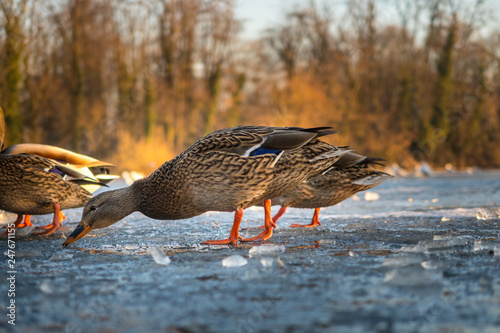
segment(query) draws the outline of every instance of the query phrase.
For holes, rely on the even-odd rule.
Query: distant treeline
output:
[[[494,6],[490,2],[453,0],[335,1],[283,2],[283,16],[252,40],[241,36],[242,23],[235,18],[236,0],[133,0],[127,1],[85,0],[37,1],[0,0],[0,105],[6,114],[8,146],[19,142],[36,142],[56,145],[117,163],[122,167],[150,170],[182,151],[200,137],[215,129],[243,124],[283,126],[332,126],[340,132],[329,140],[332,144],[349,145],[362,154],[382,157],[406,167],[424,159],[439,167],[449,162],[457,166],[500,167],[500,32]]]

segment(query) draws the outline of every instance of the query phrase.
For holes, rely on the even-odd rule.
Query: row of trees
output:
[[[57,145],[102,158],[110,159],[127,168],[129,163],[149,169],[182,151],[199,137],[217,128],[246,124],[285,126],[334,126],[340,133],[330,139],[333,144],[350,145],[361,153],[384,157],[390,161],[408,165],[424,159],[438,166],[451,162],[459,166],[476,165],[487,167],[500,167],[500,66],[500,34],[489,15],[491,8],[480,0],[468,7],[457,0],[403,0],[390,3],[365,0],[354,0],[345,5],[312,2],[285,9],[281,23],[270,27],[254,40],[244,40],[240,34],[242,23],[234,15],[235,2],[231,0],[154,0],[146,1],[62,0],[57,2],[0,0],[0,103],[6,114],[8,145],[20,142],[40,142]],[[489,27],[481,34],[480,27]]]

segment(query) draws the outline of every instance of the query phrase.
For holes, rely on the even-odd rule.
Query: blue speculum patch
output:
[[[251,152],[250,156],[257,156],[265,154],[273,154],[277,155],[282,151],[278,150],[262,148],[259,148]]]

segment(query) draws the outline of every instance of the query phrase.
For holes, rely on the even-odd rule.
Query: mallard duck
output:
[[[53,223],[42,228],[47,229],[39,234],[50,235],[61,226],[61,210],[65,209],[81,207],[93,196],[90,192],[82,187],[87,186],[102,186],[103,182],[93,176],[83,174],[85,165],[92,168],[109,167],[110,164],[103,162],[59,148],[50,146],[30,144],[12,146],[0,153],[0,209],[19,215],[14,224],[17,228],[21,223],[23,215],[27,215],[24,225],[30,225],[29,215],[37,215],[54,213]],[[2,146],[5,133],[5,125],[3,112],[0,107],[0,147]],[[68,160],[78,164],[72,165],[56,161],[55,159]],[[46,155],[46,157],[38,156],[34,154]]]
[[[235,244],[240,240],[245,241],[268,240],[272,235],[273,224],[270,213],[270,198],[279,196],[306,179],[312,174],[316,174],[332,166],[349,148],[332,146],[317,139],[322,136],[335,133],[333,129],[326,127],[305,129],[296,127],[241,126],[216,131],[200,139],[189,148],[175,158],[167,162],[147,177],[135,181],[131,186],[101,193],[90,200],[84,207],[81,222],[65,241],[64,245],[70,244],[93,229],[108,227],[137,210],[150,218],[164,220],[186,219],[210,211],[235,212],[233,226],[228,239],[207,241],[203,244]],[[258,202],[265,202],[265,230],[259,235],[253,238],[243,239],[239,236],[239,226],[245,209]]]
[[[368,157],[356,154],[350,152],[344,155],[326,172],[312,177],[295,187],[290,191],[279,197],[271,198],[271,205],[278,205],[282,206],[273,219],[274,224],[286,212],[287,207],[315,209],[313,217],[310,224],[292,224],[291,227],[313,227],[321,224],[319,220],[319,208],[333,206],[349,198],[358,192],[370,189],[384,181],[392,177],[392,176],[386,173],[378,171],[372,167],[375,164],[379,164],[383,159]]]

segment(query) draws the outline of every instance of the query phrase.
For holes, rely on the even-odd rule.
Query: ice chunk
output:
[[[248,262],[249,261],[240,255],[233,255],[222,260],[222,266],[225,267],[240,267],[246,265]]]
[[[334,245],[336,244],[336,241],[331,239],[322,239],[318,241],[318,244],[323,245],[331,244]]]
[[[425,269],[420,266],[411,266],[407,267],[403,267],[394,269],[386,273],[385,278],[385,282],[390,285],[398,286],[417,287],[429,286],[441,284],[443,276],[442,271],[427,269]]]
[[[360,201],[361,200],[358,195],[353,195],[352,198],[353,201]]]
[[[25,226],[27,227],[19,228],[15,229],[15,236],[18,237],[26,237],[30,235],[34,229],[34,227],[32,226]]]
[[[148,248],[148,252],[153,258],[156,263],[162,265],[169,265],[171,261],[170,259],[164,252],[161,248],[158,247]]]
[[[450,221],[450,218],[444,217],[442,217],[441,219],[441,223],[442,222]]]
[[[500,246],[500,241],[496,240],[477,240],[475,241],[474,242],[474,251],[476,252],[485,250],[486,251],[494,251],[496,247]]]
[[[407,246],[403,246],[401,249],[401,251],[408,252],[427,252],[428,250],[427,244],[421,241],[417,244],[412,246],[411,245]]]
[[[453,237],[451,236],[446,236],[438,235],[434,235],[433,238],[433,240],[438,240],[449,239]]]
[[[272,267],[273,263],[274,263],[274,259],[272,258],[266,257],[264,257],[260,259],[260,264],[261,262],[262,266],[267,267]]]
[[[53,285],[49,282],[45,281],[41,281],[43,282],[40,282],[39,287],[42,292],[46,294],[50,294],[54,293],[55,289],[54,285]]]
[[[401,267],[420,264],[422,260],[422,258],[418,256],[400,256],[398,257],[390,257],[384,260],[385,261],[381,264],[384,266]]]
[[[453,250],[453,248],[462,247],[467,246],[465,245],[469,244],[469,240],[456,237],[455,238],[439,240],[437,241],[431,241],[427,243],[427,246],[428,250]]]
[[[264,244],[252,247],[249,251],[249,255],[250,257],[267,255],[267,256],[284,252],[286,248],[285,247],[284,245]]]
[[[73,254],[72,253],[58,252],[56,253],[55,253],[51,256],[50,260],[68,260],[73,258]]]
[[[348,253],[350,257],[357,257],[360,255],[352,251],[349,251]]]
[[[420,265],[425,269],[437,269],[441,266],[439,262],[434,260],[427,260],[420,263]]]
[[[469,244],[469,240],[465,238],[452,237],[454,238],[446,238],[437,240],[427,241],[419,241],[417,245],[414,246],[402,247],[401,250],[407,252],[451,252],[457,250],[461,250]]]
[[[365,191],[365,201],[375,201],[379,200],[380,196],[379,194],[375,192],[371,192],[367,191],[366,193]]]
[[[479,220],[486,220],[500,218],[500,208],[496,207],[483,207],[478,210],[476,214],[476,218]]]
[[[139,246],[132,244],[126,244],[125,246],[124,244],[124,249],[127,250],[136,250],[140,248]]]
[[[282,260],[278,257],[277,259],[277,263],[279,267],[284,268],[285,266],[285,265]]]

